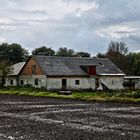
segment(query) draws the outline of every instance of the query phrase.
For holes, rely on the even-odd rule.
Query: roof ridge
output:
[[[31,55],[33,56],[37,57],[35,56],[44,57],[48,57],[61,58],[91,58],[89,57],[78,57],[74,56],[76,57],[71,56],[73,57],[61,56],[51,56],[39,55]]]
[[[46,57],[51,58],[68,58],[81,59],[88,59],[93,60],[93,59],[106,60],[111,60],[108,58],[104,58],[90,57],[78,57],[74,56],[76,57],[72,57],[60,56],[52,56],[38,55],[31,55],[34,57],[39,57],[37,56],[41,57],[45,57],[48,58]]]

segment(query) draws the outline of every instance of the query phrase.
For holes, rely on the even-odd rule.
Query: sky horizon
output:
[[[52,49],[57,50],[61,47],[65,47],[73,49],[76,51],[83,51],[88,52],[93,56],[99,53],[106,53],[108,46],[111,41],[121,41],[125,42],[130,52],[140,52],[140,0],[116,0],[118,1],[110,0],[47,0],[29,0],[31,1],[23,0],[0,0],[0,39],[0,43],[18,43],[24,48],[30,51],[30,52],[34,49],[43,46],[51,47]]]

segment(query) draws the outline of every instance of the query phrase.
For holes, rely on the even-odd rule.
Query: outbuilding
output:
[[[10,65],[11,73],[6,77],[5,86],[18,86],[19,84],[19,74],[21,70],[25,64],[25,62],[20,62],[15,64],[11,66]]]

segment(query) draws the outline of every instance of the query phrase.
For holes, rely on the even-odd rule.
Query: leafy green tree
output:
[[[45,46],[43,46],[38,48],[37,48],[32,51],[32,55],[39,55],[50,56],[54,56],[55,55],[55,51],[52,49]]]
[[[6,43],[2,43],[1,45],[0,43],[0,55],[1,59],[4,58],[2,59],[7,59],[14,63],[25,61],[28,57],[29,55],[28,51],[21,47],[21,45],[14,43],[10,44]]]
[[[90,57],[90,54],[87,52],[76,52],[75,56],[80,57]]]
[[[135,67],[134,71],[135,75],[136,75],[140,76],[140,60],[135,60]]]
[[[129,53],[127,56],[129,63],[129,68],[131,73],[129,74],[132,75],[138,75],[139,77],[140,73],[140,53]]]
[[[107,58],[106,54],[98,53],[96,56],[96,57],[101,58]]]
[[[29,54],[28,51],[21,47],[21,45],[14,43],[10,45],[9,46],[9,55],[10,55],[9,59],[13,62],[15,63],[24,61],[28,58]]]
[[[65,47],[60,47],[58,51],[56,52],[56,56],[60,56],[69,57],[74,57],[75,55],[75,51],[73,49],[69,49]]]
[[[7,75],[11,73],[12,71],[11,67],[10,69],[10,65],[11,63],[7,60],[5,60],[1,59],[0,62],[0,86],[4,87],[2,86],[4,86]]]

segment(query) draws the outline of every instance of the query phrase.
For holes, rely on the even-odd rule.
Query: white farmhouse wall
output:
[[[17,78],[15,77],[7,77],[6,79],[5,86],[17,86]],[[11,84],[11,81],[13,81],[13,84]]]
[[[59,78],[47,78],[47,90],[58,90],[62,88],[61,81],[61,79]]]
[[[115,90],[119,90],[124,89],[123,85],[124,79],[124,77],[114,76],[115,77],[111,76],[103,76],[101,77],[100,78],[100,82],[101,82],[105,85],[110,89]]]
[[[22,85],[20,84],[22,80],[23,82],[23,84],[26,85],[30,84],[31,85],[34,87],[39,88],[43,87],[46,88],[47,82],[46,76],[44,75],[30,75],[32,76],[28,75],[29,76],[25,75],[27,76],[21,75],[19,79],[19,85]],[[35,79],[38,79],[38,85],[35,85]]]
[[[71,78],[67,77],[69,78],[64,77],[64,78],[62,77],[60,78],[47,78],[47,89],[50,90],[61,90],[62,88],[62,79],[67,79],[67,89],[72,90],[88,89],[95,89],[95,79],[93,78]],[[75,81],[78,80],[79,80],[79,84],[76,85]]]
[[[21,75],[19,78],[19,84],[20,86],[20,82],[23,81],[24,85],[30,84],[31,85],[34,87],[39,88],[43,87],[47,89],[48,90],[61,90],[62,88],[62,79],[67,79],[67,89],[70,90],[90,89],[95,90],[95,77],[77,77],[78,78],[74,77],[47,77],[44,75],[33,75],[29,76]],[[120,90],[124,88],[123,86],[124,78],[120,76],[121,77],[117,76],[101,76],[99,77],[99,81],[100,85],[102,83],[108,87],[109,89],[116,90]],[[16,80],[17,79],[13,79],[13,85],[17,85]],[[36,77],[38,80],[38,85],[35,85],[35,81]],[[10,85],[10,79],[9,79],[6,84],[9,85]],[[79,80],[79,84],[76,84],[76,80]],[[140,82],[139,83],[140,85]]]
[[[95,79],[93,78],[70,78],[69,80],[68,78],[67,85],[68,89],[78,89],[76,90],[81,89],[95,89]],[[77,86],[75,82],[77,80],[78,80],[79,80],[79,84]]]

